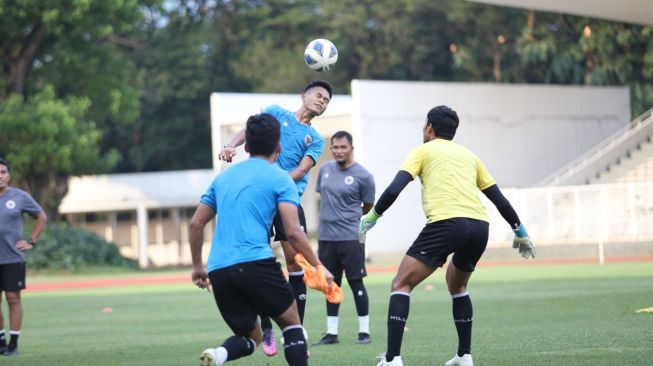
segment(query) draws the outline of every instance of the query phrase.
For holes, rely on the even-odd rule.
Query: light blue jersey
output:
[[[278,157],[277,162],[278,166],[288,173],[292,171],[298,167],[303,157],[308,156],[312,158],[316,165],[324,149],[325,142],[321,135],[311,126],[303,124],[296,118],[295,113],[288,110],[277,105],[272,105],[263,109],[262,113],[272,114],[280,123],[281,133],[281,152]],[[309,179],[309,172],[303,178],[295,182],[299,195],[303,195]]]
[[[299,205],[299,196],[295,185],[287,173],[263,159],[254,157],[234,165],[216,177],[207,191],[201,198],[201,203],[213,208],[217,215],[216,229],[208,259],[207,270],[210,271],[236,264],[275,257],[269,243],[269,232],[279,203],[284,202]]]

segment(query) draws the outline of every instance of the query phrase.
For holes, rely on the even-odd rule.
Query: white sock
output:
[[[12,330],[10,331],[10,335],[20,335],[21,333],[21,331],[20,330],[16,331]]]
[[[226,349],[223,347],[218,347],[216,350],[216,359],[218,364],[224,364],[226,361],[228,357],[228,353]]]
[[[327,316],[327,333],[330,334],[337,335],[338,333],[338,327],[339,317],[337,316]]]
[[[359,332],[361,333],[365,333],[369,334],[369,315],[367,316],[360,316],[358,317],[359,325]]]

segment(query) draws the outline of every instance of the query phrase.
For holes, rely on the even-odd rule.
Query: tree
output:
[[[525,66],[523,79],[528,82],[597,85],[628,85],[631,89],[632,113],[637,116],[653,106],[653,28],[566,15],[530,12],[527,25],[524,29],[516,45],[517,53]]]
[[[137,119],[140,112],[141,79],[132,57],[144,48],[141,37],[145,21],[144,7],[157,7],[161,0],[92,1],[88,0],[26,0],[16,1],[0,0],[0,62],[2,69],[0,76],[0,116],[2,120],[0,131],[0,154],[11,160],[17,172],[17,183],[23,183],[46,208],[51,216],[56,218],[56,208],[67,189],[68,175],[106,172],[116,165],[120,155],[118,151],[129,145],[129,136],[123,135]]]
[[[101,138],[101,134],[92,122],[83,119],[91,103],[87,98],[70,97],[64,100],[55,98],[53,87],[47,87],[26,101],[19,95],[13,95],[4,100],[0,105],[0,154],[11,163],[14,178],[23,185],[44,208],[48,216],[57,219],[57,207],[67,191],[67,181],[69,176],[95,173],[107,171],[116,163],[118,156],[117,152],[99,153],[97,146]]]

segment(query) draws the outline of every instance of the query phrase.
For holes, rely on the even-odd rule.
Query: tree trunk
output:
[[[30,33],[26,36],[21,45],[20,49],[16,53],[6,49],[0,49],[0,53],[4,66],[3,70],[7,79],[6,92],[7,95],[14,94],[25,95],[25,83],[26,77],[37,54],[46,36],[46,28],[40,20],[34,24]]]
[[[58,211],[58,207],[68,191],[68,177],[58,176],[51,173],[45,173],[48,175],[40,175],[36,177],[29,177],[24,180],[25,186],[26,189],[43,209],[48,216],[50,221],[59,221],[60,216]]]

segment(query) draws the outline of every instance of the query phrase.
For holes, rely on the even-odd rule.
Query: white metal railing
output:
[[[653,181],[642,183],[624,183],[518,189],[505,189],[504,193],[514,206],[537,246],[596,244],[601,257],[606,244],[653,242]],[[512,233],[506,229],[506,223],[492,204],[485,200],[490,215],[491,227],[489,247],[502,247],[509,246],[512,240]],[[601,262],[605,259],[599,258]]]
[[[618,154],[624,154],[629,150],[635,147],[637,143],[642,143],[635,139],[638,133],[644,133],[648,134],[653,133],[653,107],[639,117],[635,119],[630,123],[612,134],[597,145],[576,159],[573,160],[553,173],[538,182],[535,186],[559,185],[584,170],[588,170],[587,174],[594,175],[598,171],[602,169],[609,164],[621,156],[612,156],[608,157],[610,153],[614,153],[618,147],[623,146],[626,150],[615,152]],[[584,179],[590,178],[589,175]]]

